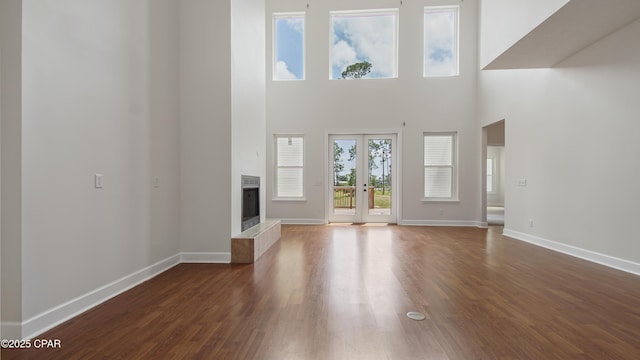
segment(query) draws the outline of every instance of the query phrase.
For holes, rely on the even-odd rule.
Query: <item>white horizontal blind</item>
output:
[[[276,197],[283,198],[299,198],[303,197],[303,176],[304,154],[304,138],[301,136],[284,136],[276,135]]]
[[[453,198],[454,193],[455,167],[455,134],[434,134],[426,133],[424,136],[424,198],[437,198],[448,199]]]

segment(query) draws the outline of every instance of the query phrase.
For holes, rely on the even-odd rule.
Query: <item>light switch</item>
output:
[[[523,186],[527,186],[527,181],[524,177],[523,179],[519,179],[518,182],[518,186],[525,187]]]
[[[94,177],[94,185],[96,189],[100,189],[103,188],[103,175],[101,174],[95,174]]]

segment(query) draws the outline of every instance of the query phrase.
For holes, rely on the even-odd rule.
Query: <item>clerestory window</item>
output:
[[[383,10],[336,11],[330,12],[331,26],[330,79],[390,78],[397,78],[397,63],[398,9],[385,9]]]
[[[458,43],[459,33],[458,35],[459,10],[458,6],[424,7],[424,48],[423,77],[434,77],[455,76],[459,75]]]
[[[305,23],[305,13],[273,13],[273,80],[304,80],[305,76],[305,71],[304,67],[305,61],[305,47],[304,43]]]

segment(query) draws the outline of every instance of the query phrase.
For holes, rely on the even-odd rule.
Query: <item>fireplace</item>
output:
[[[260,223],[260,177],[244,175],[242,175],[242,217],[241,231],[244,231]]]

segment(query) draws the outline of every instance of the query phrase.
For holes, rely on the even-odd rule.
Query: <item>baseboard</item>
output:
[[[209,253],[205,253],[199,252],[196,253],[192,252],[181,252],[180,255],[180,263],[223,263],[227,264],[231,262],[231,252],[217,253],[213,252]]]
[[[281,219],[280,218],[281,224],[285,225],[322,225],[327,224],[327,221],[323,219]]]
[[[1,329],[3,338],[10,339],[30,339],[112,298],[156,276],[180,263],[231,263],[231,253],[202,253],[184,252],[172,256],[94,290],[35,316],[21,323],[13,322],[1,322]]]
[[[397,225],[414,226],[430,226],[473,227],[487,228],[488,226],[487,222],[475,221],[447,220],[400,220]],[[322,225],[327,224],[327,221],[323,219],[281,219],[281,224],[285,225]]]
[[[20,325],[20,338],[29,339],[38,335],[84,312],[104,302],[169,269],[178,264],[180,258],[178,255],[174,255],[108,284],[53,308],[31,318],[25,321]]]
[[[484,222],[478,221],[456,220],[405,220],[407,219],[399,221],[399,225],[410,226],[438,226],[461,227],[478,227],[482,228],[488,225]]]
[[[503,231],[503,235],[511,238],[529,243],[562,253],[589,261],[640,276],[640,263],[637,263],[584,249],[546,239],[528,234],[505,228]]]

